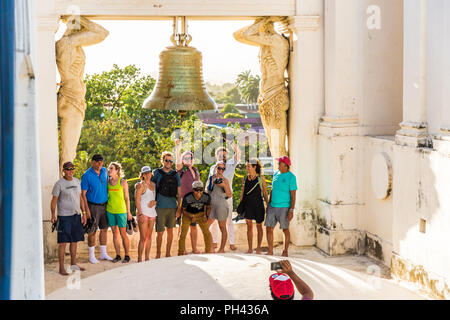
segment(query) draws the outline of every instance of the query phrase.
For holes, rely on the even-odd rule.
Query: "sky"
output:
[[[110,21],[102,20],[97,22],[109,31],[109,36],[102,42],[92,46],[84,47],[86,58],[85,74],[92,74],[110,70],[113,64],[123,67],[132,64],[136,65],[145,74],[150,74],[157,80],[159,65],[159,55],[167,46],[171,46],[170,37],[172,33],[172,20]],[[259,48],[237,42],[233,37],[233,32],[253,22],[251,21],[188,21],[188,33],[193,37],[189,46],[194,47],[202,53],[203,59],[203,71],[204,81],[219,85],[228,82],[234,82],[238,74],[245,70],[250,70],[254,74],[260,74],[258,56]],[[57,34],[56,39],[62,36],[65,27],[61,21],[61,27]]]

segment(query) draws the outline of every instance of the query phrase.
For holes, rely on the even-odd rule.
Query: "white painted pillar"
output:
[[[427,123],[427,0],[409,0],[404,2],[404,65],[403,88],[403,120],[400,124],[401,129],[396,133],[396,143],[400,145],[405,145],[415,147],[426,146],[428,136]]]
[[[348,130],[348,128],[356,128],[358,124],[358,110],[361,103],[361,23],[360,15],[363,13],[360,8],[360,1],[356,0],[346,0],[342,1],[334,0],[325,0],[325,108],[325,114],[322,119],[321,128],[321,133],[328,135],[332,134],[333,128],[337,128],[341,135],[345,132],[346,135],[352,135],[356,134],[356,130]]]
[[[16,50],[15,61],[16,65],[15,94],[15,119],[14,152],[13,229],[12,250],[11,287],[11,299],[17,300],[28,299],[44,299],[44,266],[41,194],[39,163],[38,115],[36,101],[35,65],[36,49],[34,38],[35,32],[33,1],[25,0],[16,0]]]
[[[429,30],[430,34],[434,35],[433,41],[435,45],[431,50],[433,55],[438,55],[439,59],[428,59],[433,68],[435,68],[436,72],[435,77],[438,79],[430,79],[437,85],[430,89],[434,90],[428,97],[429,101],[434,100],[435,111],[438,115],[439,119],[439,132],[433,138],[433,148],[443,154],[450,155],[450,58],[450,2],[445,0],[436,0],[430,4],[429,12],[432,20],[435,24],[435,30]]]
[[[57,16],[51,14],[51,8],[38,8],[37,27],[37,64],[36,73],[38,116],[39,123],[40,159],[41,166],[40,170],[41,178],[42,200],[42,206],[44,237],[44,255],[46,259],[57,258],[57,251],[56,234],[51,232],[51,213],[50,209],[51,193],[54,184],[59,178],[58,170],[59,166],[58,125],[56,95],[56,76],[55,39],[55,33],[58,26],[58,20]]]
[[[297,3],[297,15],[290,18],[289,28],[294,34],[289,65],[290,93],[289,126],[289,153],[292,163],[292,172],[296,175],[299,188],[297,192],[294,219],[291,225],[291,241],[296,245],[312,245],[316,244],[315,237],[316,204],[317,194],[317,160],[316,156],[317,150],[317,135],[319,120],[324,110],[323,88],[323,27],[322,23],[323,13],[323,4],[319,1],[304,0]]]
[[[325,252],[332,255],[360,252],[361,234],[357,231],[359,228],[358,213],[360,205],[358,192],[358,161],[359,137],[358,114],[362,101],[362,31],[365,26],[361,17],[365,10],[359,0],[325,0],[324,16],[325,70],[325,113],[319,126],[317,159],[318,167],[318,223],[316,233],[318,247]]]

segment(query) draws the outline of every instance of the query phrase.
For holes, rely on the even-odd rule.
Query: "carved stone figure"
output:
[[[261,115],[262,121],[268,137],[270,149],[273,157],[277,157],[287,154],[285,144],[287,133],[287,111],[289,107],[289,97],[284,74],[288,63],[289,51],[289,41],[274,30],[274,23],[280,20],[276,17],[264,17],[255,19],[254,24],[245,27],[237,31],[233,34],[236,40],[243,43],[260,47],[259,57],[261,70],[260,93],[258,99],[259,110]]]
[[[57,100],[58,116],[61,120],[61,144],[62,150],[60,158],[60,173],[62,168],[62,164],[68,161],[73,161],[76,156],[76,150],[79,140],[86,107],[85,98],[86,89],[83,78],[85,63],[85,54],[82,47],[96,44],[102,41],[108,36],[109,32],[99,25],[81,16],[72,16],[68,18],[62,18],[67,25],[67,30],[62,38],[56,42],[56,61],[61,79],[60,87]]]

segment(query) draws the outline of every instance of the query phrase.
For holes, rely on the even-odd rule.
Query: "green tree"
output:
[[[250,71],[251,70],[247,70],[242,72],[238,75],[235,83],[242,97],[245,102],[251,104],[256,103],[259,93],[259,87],[260,79],[259,75],[253,76]]]
[[[240,93],[237,87],[233,87],[233,88],[228,90],[225,94],[225,96],[228,102],[234,104],[238,104],[242,102],[242,98]]]
[[[222,108],[221,113],[239,113],[239,109],[237,109],[233,103],[228,103]]]

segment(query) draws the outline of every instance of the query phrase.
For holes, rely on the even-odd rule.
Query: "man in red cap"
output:
[[[270,289],[273,300],[293,300],[295,292],[293,282],[297,289],[302,295],[302,300],[313,300],[314,296],[312,289],[294,272],[290,263],[288,260],[281,260],[280,263],[282,268],[282,272],[278,272],[273,274],[269,277]]]
[[[278,170],[273,174],[272,189],[269,198],[269,204],[267,207],[267,211],[265,223],[267,239],[269,249],[267,255],[273,255],[273,231],[278,221],[285,236],[285,244],[282,256],[288,257],[288,250],[290,239],[289,224],[293,217],[296,196],[297,184],[295,175],[290,170],[291,162],[288,156],[283,156],[278,159]]]

